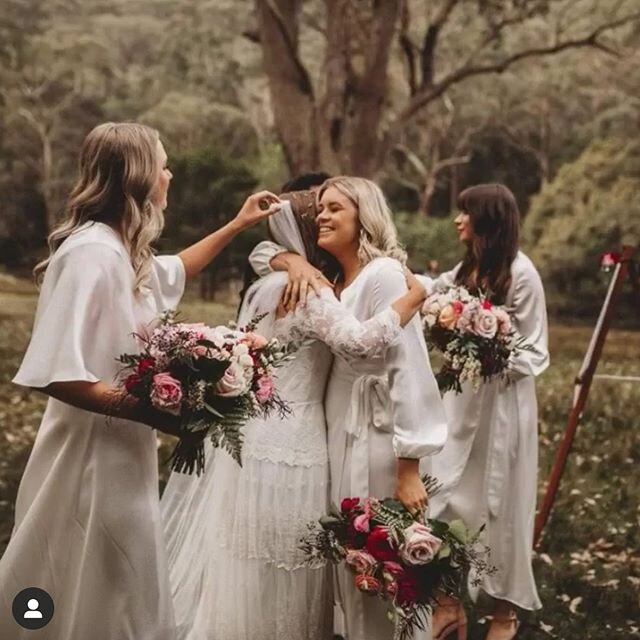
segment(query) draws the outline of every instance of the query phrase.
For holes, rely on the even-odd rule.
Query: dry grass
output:
[[[620,640],[636,636],[639,626],[640,561],[639,506],[640,485],[637,481],[637,469],[640,462],[640,384],[595,381],[554,512],[535,563],[544,608],[541,613],[528,617],[520,638],[582,638],[592,640]],[[0,286],[0,551],[4,549],[10,533],[16,491],[40,420],[44,398],[11,385],[10,380],[17,367],[28,340],[35,303],[34,289],[20,281],[2,279]],[[551,334],[552,366],[539,381],[541,466],[540,478],[545,478],[568,413],[572,394],[572,381],[578,370],[591,332],[590,328],[553,326]],[[612,331],[607,344],[599,372],[640,375],[640,334],[629,331]],[[227,321],[234,315],[234,309],[227,305],[204,303],[188,295],[182,308],[185,319],[202,319],[212,323]],[[483,638],[484,626],[474,622],[470,632],[471,640]],[[160,449],[161,460],[166,459],[167,446]]]

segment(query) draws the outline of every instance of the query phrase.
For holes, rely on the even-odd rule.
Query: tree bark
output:
[[[256,4],[264,67],[268,80],[276,127],[279,134],[288,166],[293,174],[316,169],[319,165],[319,153],[315,98],[311,81],[306,70],[299,59],[298,48],[298,16],[301,5],[301,0],[257,0]]]

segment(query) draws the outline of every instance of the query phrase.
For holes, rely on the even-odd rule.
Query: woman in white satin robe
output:
[[[235,220],[178,255],[154,257],[150,245],[160,234],[171,174],[166,164],[167,157],[156,131],[133,123],[105,123],[89,133],[83,145],[78,182],[70,197],[65,218],[50,238],[52,254],[39,270],[43,277],[31,342],[13,382],[42,391],[50,397],[17,494],[13,534],[0,563],[0,639],[14,640],[175,640],[175,626],[159,500],[156,428],[177,436],[179,428],[175,418],[139,407],[135,398],[122,398],[114,385],[119,368],[117,357],[140,347],[133,334],[143,334],[160,313],[179,304],[186,279],[199,273],[241,229],[254,224],[274,210],[261,211],[260,200],[278,200],[265,192],[251,196]],[[12,601],[25,587],[43,588],[54,601],[54,616],[42,630],[23,629],[12,616]]]
[[[525,338],[530,350],[521,350],[511,361],[507,379],[483,384],[477,393],[466,383],[461,394],[447,393],[444,399],[450,431],[446,446],[432,460],[434,474],[445,486],[431,501],[431,516],[448,520],[460,518],[471,528],[486,527],[481,540],[491,549],[490,562],[497,572],[482,577],[479,589],[494,599],[496,608],[488,639],[505,640],[514,637],[519,624],[512,605],[529,611],[541,607],[531,566],[533,533],[537,488],[538,437],[535,380],[549,365],[546,306],[543,287],[537,271],[528,257],[517,249],[519,214],[515,199],[509,190],[501,185],[480,185],[461,192],[459,200],[460,215],[455,220],[460,238],[470,249],[465,261],[427,285],[428,290],[444,290],[459,283],[475,290],[488,291],[494,303],[504,305],[510,313],[515,330]],[[454,616],[454,606],[444,606],[434,616],[434,634]],[[479,266],[472,255],[480,255]]]
[[[431,369],[419,318],[414,318],[404,329],[398,342],[389,348],[384,356],[351,363],[337,355],[329,379],[325,400],[328,431],[331,495],[337,505],[346,497],[398,497],[411,511],[420,512],[426,504],[426,494],[420,480],[419,462],[438,452],[446,442],[447,428],[443,404]],[[335,286],[342,303],[360,320],[371,318],[406,290],[401,261],[406,257],[397,244],[395,227],[381,191],[373,182],[359,178],[332,178],[325,183],[319,193],[320,204],[318,245],[336,258],[342,269],[342,278]],[[348,640],[385,640],[394,637],[383,601],[357,592],[350,572],[345,569],[337,572],[338,595],[344,614],[344,632]],[[259,274],[273,268],[286,268],[294,256],[274,257],[283,250],[271,243],[262,245],[252,256],[252,264]]]

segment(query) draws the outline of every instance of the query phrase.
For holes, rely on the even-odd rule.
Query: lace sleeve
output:
[[[289,314],[279,321],[278,333],[286,333],[295,339],[313,338],[323,341],[334,353],[347,358],[369,358],[381,356],[390,345],[395,342],[402,330],[399,313],[389,306],[367,321],[360,321],[343,305],[335,297],[330,288],[322,289],[321,295],[311,297],[306,305]]]

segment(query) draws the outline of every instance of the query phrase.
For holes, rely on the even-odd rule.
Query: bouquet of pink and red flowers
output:
[[[477,544],[480,531],[472,536],[461,521],[447,523],[436,519],[417,520],[398,500],[369,498],[361,502],[359,498],[347,498],[342,501],[340,510],[334,509],[330,514],[321,518],[318,524],[309,524],[309,533],[300,543],[311,565],[329,561],[337,565],[344,564],[354,575],[354,588],[368,595],[380,598],[388,604],[390,621],[394,624],[394,639],[399,640],[409,638],[415,629],[425,629],[428,614],[435,603],[437,595],[444,594],[459,598],[466,588],[469,571],[474,568],[475,579],[494,570],[486,563],[487,549]],[[424,477],[424,483],[429,493],[434,494],[438,484],[434,478]]]
[[[429,348],[441,352],[444,360],[442,367],[435,375],[442,394],[452,389],[460,393],[464,382],[471,382],[476,391],[483,382],[489,381],[496,376],[506,374],[510,360],[522,349],[529,349],[523,338],[518,336],[512,325],[510,316],[504,307],[493,305],[488,299],[471,295],[465,287],[457,286],[428,296],[422,310],[425,335]]]
[[[178,322],[173,312],[166,312],[149,336],[137,336],[143,347],[140,353],[123,355],[118,359],[124,366],[121,373],[121,384],[124,390],[151,408],[176,416],[186,437],[179,441],[172,455],[172,468],[177,471],[200,474],[204,469],[204,442],[208,436],[214,446],[224,448],[241,464],[242,435],[241,428],[251,418],[268,415],[274,410],[285,416],[289,409],[275,390],[273,376],[274,370],[289,357],[292,348],[274,339],[270,341],[252,331],[258,319],[242,330],[222,326],[210,327],[201,323],[193,324]]]

